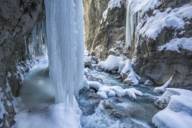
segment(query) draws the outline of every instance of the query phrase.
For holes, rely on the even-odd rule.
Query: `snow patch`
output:
[[[174,39],[173,39],[167,43],[159,47],[158,50],[161,51],[165,50],[168,51],[173,51],[180,52],[181,49],[183,49],[187,50],[192,51],[192,38],[176,38]]]

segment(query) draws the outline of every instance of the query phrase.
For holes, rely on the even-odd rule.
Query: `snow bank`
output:
[[[192,97],[192,92],[188,90],[181,89],[177,89],[169,88],[165,93],[163,96],[161,96],[159,100],[169,100],[169,103],[167,107],[163,110],[157,113],[152,119],[154,124],[159,128],[191,128],[192,124],[192,99],[189,97]]]
[[[183,49],[187,50],[192,51],[192,38],[176,38],[174,39],[173,39],[167,43],[159,47],[158,50],[161,51],[165,50],[169,51],[173,51],[180,52],[181,49]]]
[[[154,13],[155,15],[149,18],[148,19],[145,25],[141,28],[140,27],[139,33],[142,34],[143,34],[148,37],[155,40],[157,37],[165,27],[167,27],[177,29],[182,29],[184,27],[185,23],[184,19],[190,19],[192,18],[192,14],[189,12],[192,12],[192,6],[190,5],[185,5],[179,8],[174,9],[170,11],[170,8],[163,12],[161,12],[157,10]]]
[[[142,96],[143,94],[142,92],[134,88],[123,89],[122,87],[118,86],[108,86],[104,85],[100,87],[97,93],[100,97],[105,98],[117,96],[119,97],[128,96],[131,98],[136,99],[137,97],[135,96]]]

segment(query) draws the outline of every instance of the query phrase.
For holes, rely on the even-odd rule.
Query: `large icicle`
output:
[[[72,128],[76,128],[80,127],[78,118],[78,114],[74,111],[78,110],[78,106],[74,97],[77,92],[81,86],[82,81],[83,77],[83,47],[84,49],[83,42],[83,11],[82,0],[45,0],[46,12],[47,31],[48,45],[49,66],[50,72],[50,76],[56,89],[56,103],[62,103],[65,111],[62,115],[65,116],[70,117],[70,119],[66,118],[65,122],[61,124],[65,128],[69,127]]]

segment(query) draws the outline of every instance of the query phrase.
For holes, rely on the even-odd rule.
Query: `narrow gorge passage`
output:
[[[191,128],[192,124],[192,32],[192,0],[2,0],[0,3],[0,128]]]

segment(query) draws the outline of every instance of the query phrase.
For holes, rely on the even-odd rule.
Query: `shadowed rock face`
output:
[[[11,87],[11,88],[13,95],[18,95],[20,89],[21,83],[19,75],[17,72],[16,65],[21,62],[26,60],[25,59],[27,58],[28,54],[26,51],[27,47],[27,43],[26,41],[31,32],[32,29],[36,22],[42,19],[43,11],[43,0],[1,0],[0,3],[0,86],[2,93],[4,96],[0,98],[1,98],[5,108],[7,112],[0,123],[2,123],[3,128],[8,128],[14,123],[13,119],[14,115],[14,109],[12,103],[10,104],[7,103],[12,101],[11,91],[7,91],[8,84],[8,82]]]
[[[85,32],[86,38],[85,36],[86,45],[87,49],[92,52],[96,54],[96,56],[97,56],[102,59],[106,58],[109,54],[111,48],[115,48],[122,52],[122,50],[119,50],[117,46],[116,47],[117,41],[121,43],[123,45],[125,38],[125,25],[126,13],[125,2],[126,1],[122,0],[121,5],[121,7],[115,7],[111,9],[108,9],[108,13],[106,15],[106,19],[104,18],[104,14],[107,9],[109,0],[84,0],[85,17]]]

